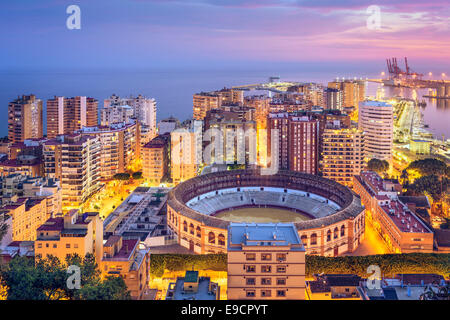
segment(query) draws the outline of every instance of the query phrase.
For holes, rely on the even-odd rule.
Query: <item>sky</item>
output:
[[[0,69],[49,70],[102,68],[109,69],[172,68],[258,68],[264,65],[278,66],[282,68],[294,65],[317,69],[366,68],[371,71],[384,69],[386,57],[408,57],[413,69],[423,72],[433,71],[450,73],[450,1],[436,0],[425,1],[405,0],[394,1],[380,0],[207,0],[94,0],[2,0],[0,4],[0,38],[2,43],[0,53]],[[69,30],[65,24],[70,15],[65,10],[70,5],[79,5],[81,12],[81,30]],[[379,27],[374,21],[378,21],[370,6],[380,11]]]

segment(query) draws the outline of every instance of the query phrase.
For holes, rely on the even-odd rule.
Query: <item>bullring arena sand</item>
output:
[[[289,210],[274,208],[239,208],[221,212],[215,215],[215,217],[220,218],[224,220],[235,222],[256,223],[274,223],[299,222],[309,220],[311,219],[309,217],[300,213]]]

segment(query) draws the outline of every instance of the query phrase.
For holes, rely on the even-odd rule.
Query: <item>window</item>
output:
[[[261,278],[261,285],[271,285],[271,278]]]
[[[271,290],[261,290],[261,297],[271,297]]]
[[[264,273],[270,273],[271,271],[271,266],[269,265],[265,265],[261,266],[261,272]]]
[[[197,225],[196,231],[196,235],[197,237],[201,237],[201,228],[198,226]]]
[[[246,256],[246,260],[249,261],[254,261],[256,258],[256,254],[252,253],[247,253]]]
[[[57,244],[53,244],[53,248],[57,248]]]
[[[209,232],[208,237],[208,242],[211,244],[215,244],[215,234],[213,232]]]
[[[78,248],[78,244],[74,244],[74,248]]]
[[[42,243],[38,243],[38,248],[42,248]]]
[[[246,281],[246,285],[255,285],[256,283],[256,279],[254,278],[247,278]]]
[[[286,266],[277,266],[277,272],[280,273],[285,273],[286,271]]]
[[[317,234],[313,233],[311,236],[310,244],[312,245],[316,245],[317,243]]]
[[[256,266],[254,265],[250,265],[246,266],[246,272],[253,272],[253,274],[256,270]]]
[[[277,257],[277,261],[286,261],[287,257],[286,254],[282,253],[278,253],[276,257]]]
[[[342,225],[341,228],[341,234],[340,232],[341,237],[345,236],[345,225]]]
[[[187,232],[188,230],[187,223],[185,220],[183,223],[183,228],[184,232]]]
[[[307,235],[302,235],[301,238],[302,244],[305,246],[307,246],[307,240],[308,242],[307,237]]]
[[[66,244],[66,248],[70,248],[71,247],[70,244]]]
[[[284,290],[277,290],[277,297],[285,297],[286,295],[286,291]]]
[[[327,232],[327,239],[326,237],[327,241],[327,242],[331,241],[331,232],[329,229]]]
[[[270,261],[272,259],[272,255],[270,254],[261,254],[261,260],[264,261]]]
[[[225,236],[223,234],[219,234],[218,239],[218,244],[222,246],[226,245],[225,244]]]
[[[338,238],[338,229],[337,226],[334,230],[333,234],[333,238],[336,239]]]
[[[255,291],[253,290],[247,290],[246,293],[246,297],[255,297]]]
[[[286,279],[284,278],[277,278],[277,285],[286,285]]]

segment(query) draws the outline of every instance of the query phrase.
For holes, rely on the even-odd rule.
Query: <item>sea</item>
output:
[[[324,72],[316,72],[297,70],[286,70],[278,72],[271,70],[220,69],[202,70],[188,69],[148,70],[72,70],[68,71],[58,70],[0,70],[0,136],[7,136],[7,103],[24,94],[34,94],[44,101],[55,96],[89,96],[99,100],[99,107],[103,107],[103,101],[113,94],[124,96],[141,94],[148,97],[154,97],[157,101],[157,115],[158,121],[173,115],[181,121],[192,117],[192,95],[197,92],[217,90],[227,87],[267,82],[270,76],[277,76],[286,81],[327,83],[339,77],[354,78],[354,75],[348,75]],[[437,139],[450,139],[450,100],[427,99],[421,96],[428,94],[428,89],[415,90],[404,88],[385,87],[385,98],[398,96],[409,98],[425,99],[427,105],[421,109],[423,116],[424,123],[428,126],[427,130],[433,134]],[[380,84],[368,81],[366,95],[375,96]],[[357,74],[356,79],[377,78],[375,74]]]

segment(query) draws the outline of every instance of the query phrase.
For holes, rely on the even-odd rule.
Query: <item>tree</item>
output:
[[[130,293],[127,289],[126,285],[122,277],[107,276],[102,282],[96,285],[92,286],[92,285],[85,286],[80,290],[80,299],[83,300],[130,300],[131,298]]]
[[[118,173],[113,176],[113,178],[114,180],[127,181],[130,179],[130,174],[128,173]]]
[[[434,175],[440,176],[448,175],[448,169],[446,163],[440,160],[433,158],[426,158],[428,159],[416,160],[410,163],[406,170],[414,171],[415,169],[421,176]]]
[[[15,257],[5,266],[0,269],[0,284],[7,288],[7,300],[50,300],[69,299],[73,300],[94,299],[129,299],[130,295],[123,279],[119,277],[106,277],[103,281],[100,276],[100,271],[93,255],[89,254],[82,258],[75,254],[67,257],[65,263],[61,263],[57,257],[50,256],[43,259],[39,259],[36,263],[31,259],[23,257]],[[69,265],[77,265],[80,269],[80,277],[81,289],[70,289],[67,284],[67,280],[72,275],[66,271]]]
[[[407,193],[414,195],[420,195],[426,193],[430,194],[435,201],[440,201],[445,194],[447,189],[449,185],[450,180],[443,176],[441,180],[437,175],[431,175],[425,176],[419,178],[415,180],[413,184],[407,186]]]
[[[369,160],[368,164],[367,165],[367,169],[371,171],[374,171],[380,174],[385,172],[389,170],[389,163],[385,160],[374,159],[376,158]]]
[[[142,172],[135,172],[132,174],[132,178],[136,180],[138,180],[142,178]]]

